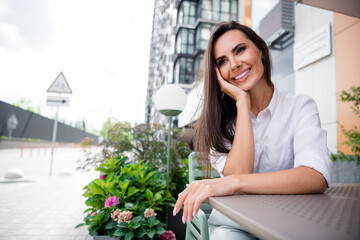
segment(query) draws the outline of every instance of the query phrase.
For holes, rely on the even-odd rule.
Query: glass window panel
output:
[[[181,34],[178,34],[176,41],[176,52],[179,53],[181,52]]]
[[[177,61],[175,65],[174,74],[174,83],[178,83],[179,81],[180,72],[179,61]]]
[[[220,0],[213,0],[213,12],[219,12],[220,10]]]
[[[226,12],[229,11],[229,1],[227,0],[222,0],[221,3],[221,10],[222,12]]]

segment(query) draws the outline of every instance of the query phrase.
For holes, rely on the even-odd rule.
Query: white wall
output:
[[[203,94],[204,82],[202,81],[192,89],[187,96],[187,99],[186,106],[183,112],[179,114],[178,120],[178,127],[182,127],[189,124],[189,123],[193,122],[199,118],[201,112],[199,108],[200,102],[203,97]]]
[[[295,94],[305,94],[313,98],[317,103],[323,128],[328,132],[328,146],[331,152],[335,152],[337,144],[337,108],[336,85],[335,57],[334,36],[334,14],[333,12],[301,4],[297,4],[295,7],[295,42],[300,41],[327,23],[330,23],[331,27],[331,54],[328,56],[300,69],[295,71]]]

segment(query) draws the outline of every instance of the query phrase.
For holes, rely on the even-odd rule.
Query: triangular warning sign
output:
[[[51,85],[47,91],[47,92],[62,93],[72,93],[72,92],[68,83],[63,73],[61,71],[60,73]]]

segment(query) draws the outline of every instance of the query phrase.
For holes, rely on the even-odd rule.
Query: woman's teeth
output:
[[[240,76],[235,77],[235,80],[237,80],[245,76],[250,70],[250,69],[246,71],[239,75]]]

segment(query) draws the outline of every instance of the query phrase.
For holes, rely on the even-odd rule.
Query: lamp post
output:
[[[184,91],[180,87],[176,85],[168,84],[160,88],[156,94],[155,99],[155,106],[160,113],[168,117],[169,122],[168,133],[167,159],[167,176],[166,180],[167,186],[167,190],[169,189],[169,185],[170,163],[170,153],[171,137],[171,133],[172,117],[177,115],[181,113],[184,109],[186,105],[186,95]]]

